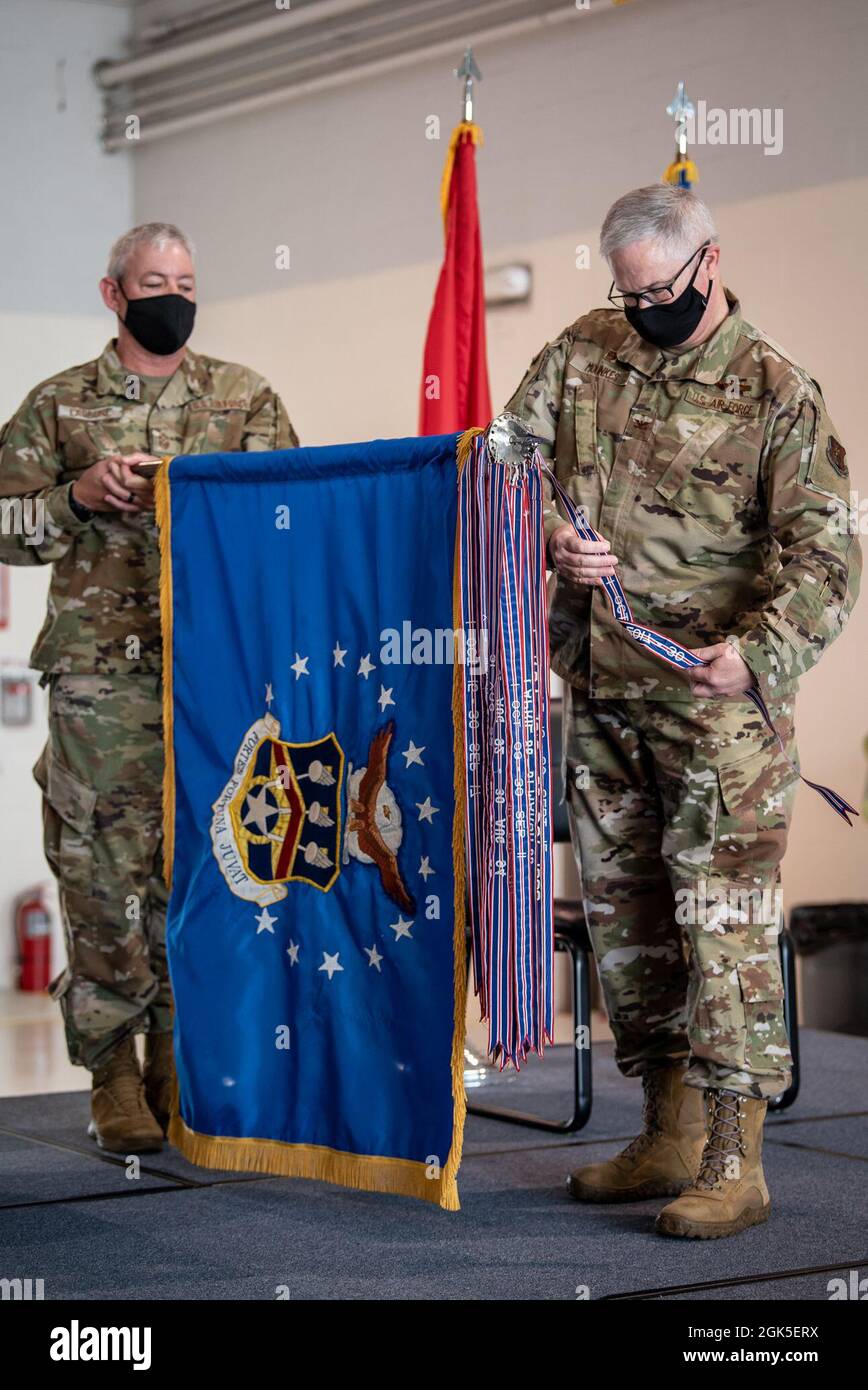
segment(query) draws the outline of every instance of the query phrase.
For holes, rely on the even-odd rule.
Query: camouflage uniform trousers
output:
[[[58,881],[68,965],[50,987],[63,1012],[70,1060],[93,1070],[124,1037],[141,1031],[164,1032],[171,1030],[172,1007],[165,948],[167,894],[162,875],[162,721],[160,677],[152,674],[99,676],[51,674],[46,678],[49,688],[49,739],[33,773],[43,792],[44,846],[47,860]]]
[[[796,779],[752,704],[743,698],[595,700],[567,685],[565,699],[564,772],[572,840],[582,878],[585,911],[622,1073],[631,1076],[688,1057],[687,1085],[729,1089],[749,1097],[772,1097],[789,1087],[792,1061],[784,1019],[780,953],[780,862],[785,849]],[[769,709],[792,760],[796,760],[792,704],[781,700]]]

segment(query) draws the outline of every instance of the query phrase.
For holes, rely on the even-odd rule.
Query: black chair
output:
[[[783,929],[780,934],[780,953],[784,992],[784,1014],[792,1058],[791,1084],[786,1090],[768,1101],[768,1110],[778,1112],[791,1106],[797,1098],[800,1082],[800,1067],[796,967],[796,955],[793,940],[788,930]]]
[[[468,1113],[549,1132],[575,1133],[587,1124],[592,1108],[591,1044],[591,989],[592,949],[582,902],[570,899],[554,899],[554,950],[567,952],[572,962],[574,1049],[572,1113],[564,1120],[551,1120],[526,1112],[468,1101]],[[784,1012],[792,1056],[792,1083],[786,1091],[769,1101],[769,1110],[780,1111],[793,1104],[799,1092],[799,1055],[795,955],[792,939],[785,929],[779,935],[784,990]],[[555,843],[570,843],[569,823],[562,778],[563,706],[559,699],[551,703],[550,740],[552,772],[553,816],[553,839]],[[468,972],[470,967],[471,949],[468,941]]]

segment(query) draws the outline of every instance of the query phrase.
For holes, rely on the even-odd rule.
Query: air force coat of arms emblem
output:
[[[394,720],[374,733],[365,767],[353,768],[333,731],[308,744],[283,741],[279,722],[268,712],[247,730],[236,755],[232,775],[212,807],[211,842],[221,872],[232,894],[265,907],[286,897],[288,883],[300,882],[327,893],[351,859],[376,868],[385,893],[404,910],[415,911],[415,902],[407,888],[397,862],[403,836],[401,808],[387,780],[389,750],[394,736]]]

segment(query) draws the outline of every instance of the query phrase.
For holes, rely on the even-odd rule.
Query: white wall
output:
[[[2,159],[3,213],[0,223],[0,263],[3,267],[0,307],[0,418],[5,421],[32,387],[55,371],[97,355],[112,331],[112,321],[102,308],[97,289],[110,242],[131,223],[131,166],[126,159],[103,155],[99,145],[100,102],[91,77],[91,66],[101,56],[120,55],[128,21],[127,7],[102,0],[2,0],[0,31],[0,124],[4,132]],[[51,881],[42,853],[39,796],[30,772],[45,738],[44,695],[37,690],[35,723],[26,729],[0,729],[0,987],[9,983],[12,960],[12,904],[18,893],[36,883]],[[44,614],[48,573],[40,569],[10,569],[12,624],[0,633],[0,661],[26,661]]]

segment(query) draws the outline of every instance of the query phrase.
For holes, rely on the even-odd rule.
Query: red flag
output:
[[[451,137],[441,192],[446,238],[445,256],[434,299],[425,347],[418,433],[425,435],[455,432],[488,424],[492,415],[486,353],[483,263],[477,200],[475,147],[481,140],[481,131],[474,123],[461,122]]]

